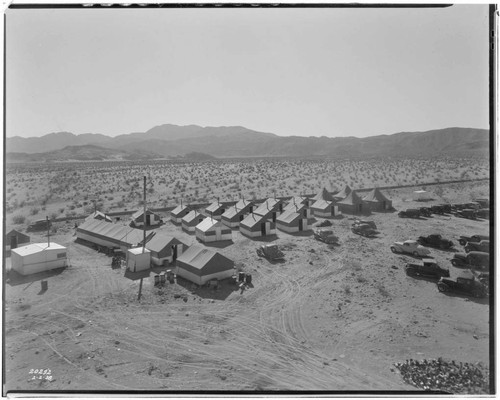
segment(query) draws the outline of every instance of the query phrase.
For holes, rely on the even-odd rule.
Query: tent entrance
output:
[[[266,235],[266,225],[265,223],[261,223],[261,235],[264,236]]]
[[[13,249],[17,248],[18,240],[17,241],[17,236],[11,236],[10,245],[11,249]]]
[[[303,231],[304,227],[303,226],[303,219],[299,219],[299,231]]]
[[[151,225],[151,215],[147,214],[146,217],[146,224],[147,226]]]
[[[177,245],[173,245],[171,246],[172,250],[172,262],[175,262],[177,258]]]

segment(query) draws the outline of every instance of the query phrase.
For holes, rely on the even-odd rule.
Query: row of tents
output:
[[[189,233],[194,233],[201,242],[207,242],[231,239],[231,228],[238,228],[243,235],[250,237],[256,237],[274,234],[277,229],[290,233],[305,231],[311,229],[310,222],[312,217],[331,218],[344,214],[361,214],[373,211],[384,211],[392,209],[392,202],[379,189],[375,188],[362,198],[357,192],[346,186],[342,191],[332,194],[325,189],[313,197],[305,197],[301,196],[293,197],[286,203],[280,199],[270,198],[259,204],[246,200],[241,200],[233,206],[227,206],[217,201],[211,204],[202,212],[187,205],[180,205],[171,211],[171,221],[182,226],[183,230]]]

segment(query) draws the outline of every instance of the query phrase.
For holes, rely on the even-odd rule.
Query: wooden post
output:
[[[139,291],[138,296],[138,300],[140,300],[142,292],[143,278],[141,278],[140,281]]]
[[[50,227],[49,220],[48,216],[46,216],[47,230],[48,243],[48,247],[50,247]]]
[[[144,196],[143,203],[144,208],[143,221],[143,247],[142,252],[143,254],[145,250],[146,236],[146,176],[144,176]],[[142,287],[142,278],[141,280],[141,289]],[[140,293],[139,296],[140,298]]]

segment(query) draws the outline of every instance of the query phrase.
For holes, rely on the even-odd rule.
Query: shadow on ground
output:
[[[34,274],[28,275],[21,275],[15,271],[11,270],[7,273],[7,277],[6,282],[11,286],[16,286],[25,284],[29,284],[28,286],[37,281],[41,281],[60,274],[68,267],[59,268]],[[45,290],[44,291],[38,294],[44,294]],[[28,288],[26,287],[24,290]]]

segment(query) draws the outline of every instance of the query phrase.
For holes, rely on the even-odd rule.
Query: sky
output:
[[[280,9],[275,8],[99,9],[9,9],[6,14],[6,136],[38,137],[52,132],[101,133],[109,136],[144,131],[161,124],[213,126],[240,126],[284,136],[368,136],[406,131],[423,131],[448,127],[488,128],[488,5],[458,5],[447,8],[363,9],[320,8]]]

